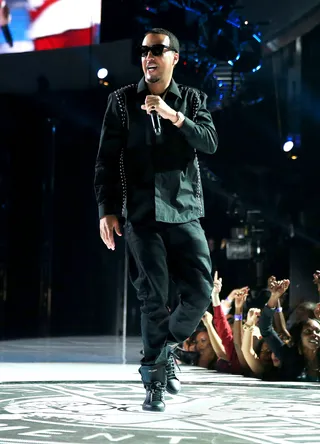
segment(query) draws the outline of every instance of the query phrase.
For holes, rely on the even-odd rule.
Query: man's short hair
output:
[[[178,54],[180,51],[180,44],[178,38],[171,32],[165,29],[161,28],[154,28],[145,33],[145,37],[146,36],[150,34],[160,34],[168,36],[170,40],[170,45]]]

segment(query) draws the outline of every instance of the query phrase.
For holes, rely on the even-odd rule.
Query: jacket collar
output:
[[[171,93],[175,95],[180,98],[182,98],[181,94],[178,87],[178,84],[172,79],[168,89],[168,93]],[[137,92],[138,94],[148,90],[144,77],[140,80],[140,81],[138,85]]]

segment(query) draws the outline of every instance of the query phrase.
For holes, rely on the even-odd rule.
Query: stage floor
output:
[[[5,341],[0,344],[0,443],[58,444],[63,443],[75,444],[120,442],[126,444],[176,444],[201,443],[220,444],[271,443],[288,444],[305,443],[320,444],[320,384],[302,383],[263,383],[258,380],[219,374],[200,368],[181,366],[182,392],[177,396],[166,395],[167,407],[165,413],[146,413],[141,410],[144,392],[137,370],[141,345],[139,338],[128,338],[123,351],[121,338],[109,337],[76,338],[70,338]]]

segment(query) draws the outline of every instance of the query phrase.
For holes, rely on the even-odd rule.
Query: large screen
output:
[[[48,50],[53,49],[90,45],[95,43],[99,43],[99,39],[101,16],[101,0],[8,0],[4,1],[0,0],[0,53],[6,53]]]

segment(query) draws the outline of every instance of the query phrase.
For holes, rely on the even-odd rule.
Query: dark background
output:
[[[118,334],[121,330],[121,316],[124,280],[124,240],[119,240],[116,252],[109,252],[99,239],[98,218],[93,188],[94,165],[99,139],[99,134],[108,94],[124,83],[111,76],[108,87],[99,85],[76,91],[68,89],[51,90],[45,80],[38,82],[38,91],[32,94],[1,94],[0,99],[0,178],[1,316],[0,329],[2,338],[60,335]],[[227,261],[223,253],[216,253],[219,268],[224,280],[224,293],[238,285],[249,285],[253,289],[261,287],[271,273],[281,278],[290,277],[292,281],[290,297],[293,302],[302,297],[311,301],[315,296],[312,286],[312,274],[319,265],[319,208],[318,199],[320,62],[318,56],[320,26],[316,27],[301,38],[302,52],[301,66],[301,87],[299,116],[301,141],[296,161],[282,151],[283,138],[290,130],[290,104],[288,94],[294,42],[272,54],[266,55],[255,81],[264,97],[260,103],[250,106],[237,101],[212,113],[220,138],[219,149],[214,156],[200,156],[207,213],[203,223],[206,234],[218,243],[224,238],[231,238],[231,228],[241,225],[241,211],[261,211],[261,255],[248,261]],[[137,13],[136,2],[106,2],[103,9],[102,42],[142,35],[132,18]],[[139,334],[138,307],[133,290],[130,286],[128,308],[128,334]],[[163,26],[173,29],[179,36],[187,32],[178,15],[164,18]],[[248,0],[245,11],[253,20],[268,19],[263,10],[255,7]],[[175,73],[178,80],[185,76],[182,64]],[[278,24],[271,29],[279,33],[283,19],[280,13]],[[295,8],[294,21],[307,10]],[[139,80],[128,78],[127,83]],[[266,33],[273,34],[267,26]]]

